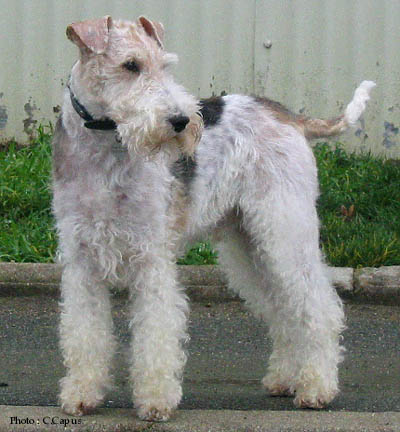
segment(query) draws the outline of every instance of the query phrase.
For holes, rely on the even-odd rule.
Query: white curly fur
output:
[[[136,23],[102,20],[74,24],[69,30],[69,37],[80,47],[81,55],[72,72],[70,88],[95,119],[108,116],[116,121],[122,144],[116,142],[115,131],[88,130],[72,106],[69,90],[65,92],[62,115],[54,140],[53,208],[56,217],[63,266],[60,336],[67,376],[61,381],[61,405],[68,414],[85,415],[101,403],[112,382],[109,370],[115,348],[108,290],[110,284],[122,284],[130,287],[131,299],[130,327],[132,332],[130,375],[132,379],[134,404],[140,417],[147,420],[166,420],[180,402],[182,373],[186,358],[182,345],[187,339],[186,322],[189,309],[186,296],[177,282],[175,263],[180,244],[206,232],[213,234],[231,288],[242,296],[251,310],[268,323],[274,347],[263,383],[272,395],[295,394],[296,406],[319,408],[329,403],[338,392],[338,366],[344,350],[338,345],[344,319],[342,305],[328,278],[319,248],[318,220],[315,205],[318,194],[317,172],[314,157],[303,135],[291,124],[279,121],[273,112],[252,97],[236,95],[223,97],[223,111],[218,123],[204,129],[201,141],[196,145],[201,131],[197,102],[173,81],[165,67],[171,59],[161,47],[159,24],[141,19]],[[171,173],[182,152],[196,147],[194,177],[185,183]],[[175,133],[167,119],[182,112],[192,120],[183,132]],[[120,66],[133,57],[140,63],[141,71],[133,74]],[[92,42],[93,26],[104,40]]]
[[[376,86],[376,83],[372,81],[363,81],[355,91],[353,99],[346,108],[345,113],[345,119],[349,125],[354,126],[364,111],[365,110],[367,101],[370,99],[370,93],[372,89]]]

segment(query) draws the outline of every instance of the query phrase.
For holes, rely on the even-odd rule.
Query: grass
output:
[[[329,264],[336,266],[362,267],[367,266],[400,265],[400,161],[382,160],[367,154],[359,155],[347,154],[340,145],[332,148],[325,144],[315,146],[314,152],[318,163],[321,193],[317,208],[321,219],[321,244]],[[37,132],[37,137],[29,147],[20,148],[12,142],[0,151],[0,261],[29,262],[53,262],[56,254],[56,237],[53,218],[50,209],[51,195],[49,185],[50,169],[50,142],[53,128],[40,126]],[[185,258],[178,261],[179,264],[215,264],[218,258],[209,243],[198,243],[190,250]]]
[[[185,265],[196,265],[217,264],[218,260],[217,258],[217,254],[212,248],[211,244],[208,242],[200,243],[200,242],[194,245],[193,245],[191,249],[189,250],[184,258],[178,260],[178,264]]]
[[[400,161],[376,159],[369,154],[356,155],[348,154],[339,146],[332,150],[326,145],[320,145],[315,148],[315,153],[318,163],[321,194],[318,205],[319,214],[322,222],[321,231],[321,243],[329,263],[335,266],[361,267],[366,266],[378,267],[384,265],[400,265]]]
[[[49,188],[49,175],[51,168],[50,151],[51,127],[39,126],[38,131],[38,136],[31,146],[20,148],[13,142],[9,143],[6,148],[0,151],[0,261],[31,262],[52,262],[55,256],[56,248],[56,237],[53,228],[53,220],[50,209],[51,196]]]

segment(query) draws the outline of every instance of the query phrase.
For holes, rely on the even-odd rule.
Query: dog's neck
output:
[[[86,108],[79,100],[72,90],[70,85],[68,85],[68,90],[69,88],[71,102],[72,106],[77,114],[84,120],[85,120],[84,125],[86,128],[94,130],[116,130],[117,126],[115,122],[111,119],[106,117],[99,119],[95,119],[89,112]]]
[[[68,89],[71,103],[74,110],[84,121],[85,128],[95,130],[102,130],[107,131],[116,129],[116,123],[105,114],[104,107],[97,97],[91,97],[90,92],[84,91],[87,87],[82,81],[85,75],[83,72],[81,61],[79,59],[73,66],[67,87]]]
[[[127,148],[121,144],[117,130],[117,126],[115,122],[101,113],[104,112],[103,107],[97,102],[90,101],[87,97],[87,93],[80,91],[79,81],[74,80],[70,78],[69,82],[65,90],[64,97],[63,120],[71,126],[67,129],[73,131],[71,135],[80,136],[78,142],[83,141],[87,149],[90,142],[96,143],[93,148],[97,152],[110,151],[115,155],[118,160],[123,160],[127,152]],[[81,101],[78,94],[82,94],[84,101]]]

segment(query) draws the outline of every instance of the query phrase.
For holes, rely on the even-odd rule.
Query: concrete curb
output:
[[[390,266],[392,267],[369,268],[358,269],[329,267],[329,273],[334,285],[338,292],[343,298],[355,301],[388,304],[400,304],[400,266]],[[0,263],[0,295],[22,295],[57,294],[61,277],[61,266],[56,264]],[[188,295],[195,301],[221,301],[238,300],[238,298],[227,289],[225,277],[219,266],[178,266],[179,277],[181,282],[187,289]],[[127,294],[123,289],[119,294]]]
[[[83,417],[71,417],[66,415],[57,407],[0,406],[0,428],[1,432],[56,431],[97,432],[113,431],[117,432],[140,431],[167,432],[221,432],[239,432],[243,431],[272,432],[284,431],[299,432],[315,431],[322,432],[344,431],[383,432],[394,432],[400,430],[400,413],[396,412],[369,413],[347,412],[312,411],[278,411],[178,410],[168,423],[150,423],[139,421],[134,415],[134,411],[127,409],[98,409],[96,414]],[[15,424],[19,421],[26,424]]]

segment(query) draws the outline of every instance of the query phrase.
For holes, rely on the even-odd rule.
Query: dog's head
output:
[[[74,23],[67,27],[67,37],[80,48],[80,59],[74,66],[71,76],[71,84],[77,97],[84,101],[95,117],[108,117],[115,122],[123,143],[132,151],[145,150],[155,151],[168,144],[178,146],[184,153],[192,153],[201,136],[202,120],[198,113],[197,101],[174,81],[169,69],[171,65],[177,63],[177,56],[165,51],[163,46],[164,30],[162,24],[141,17],[135,22],[115,21],[108,16],[100,19]]]

